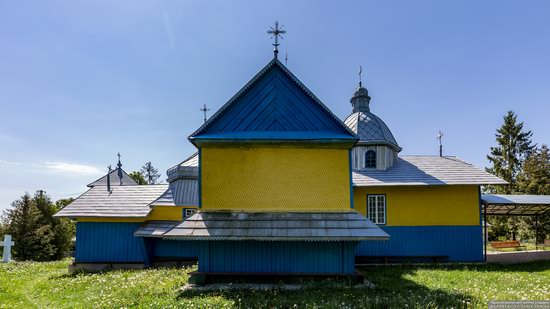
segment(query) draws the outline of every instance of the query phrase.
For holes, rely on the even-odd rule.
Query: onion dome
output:
[[[360,84],[350,101],[353,107],[353,113],[345,119],[345,124],[356,134],[360,141],[355,145],[385,145],[399,152],[401,149],[387,125],[377,116],[370,112],[370,102],[371,98],[368,94],[368,90],[360,85]]]

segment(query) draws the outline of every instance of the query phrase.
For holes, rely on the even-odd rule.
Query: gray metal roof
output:
[[[169,184],[169,188],[157,199],[150,204],[153,206],[198,206],[198,179],[180,179],[173,181]]]
[[[354,186],[392,186],[415,185],[450,185],[471,184],[476,185],[499,184],[507,184],[506,181],[455,157],[423,156],[400,156],[395,164],[387,170],[377,170],[373,169],[353,171],[353,182]]]
[[[387,125],[377,116],[370,112],[363,111],[359,111],[353,113],[345,119],[345,123],[357,136],[359,139],[358,145],[386,145],[400,152],[401,149]]]
[[[483,204],[486,209],[487,214],[494,215],[538,215],[550,211],[550,195],[500,195],[482,194],[481,197]]]
[[[120,169],[122,177],[121,179],[118,174],[118,172],[119,168],[112,170],[110,174],[109,173],[110,178],[110,182],[111,186],[118,186],[137,185],[137,184],[121,167]],[[88,187],[101,186],[106,186],[107,184],[107,175],[106,175],[87,185]]]
[[[56,214],[55,217],[112,217],[135,218],[146,217],[150,210],[149,204],[161,196],[167,189],[169,185],[136,185],[134,186],[112,186],[110,194],[107,190],[106,186],[94,186],[83,194],[70,204],[65,207]]]
[[[154,221],[144,224],[135,232],[134,236],[149,237],[161,237],[165,239],[190,240],[257,240],[280,241],[298,240],[317,241],[348,241],[371,240],[389,240],[389,235],[366,218],[356,212],[332,212],[328,213],[290,212],[266,212],[258,213],[236,212],[203,212],[199,211],[182,222],[172,223],[165,221]]]
[[[174,181],[178,179],[198,179],[198,160],[199,162],[198,152],[192,155],[179,164],[172,167],[167,170],[167,180],[169,183]]]

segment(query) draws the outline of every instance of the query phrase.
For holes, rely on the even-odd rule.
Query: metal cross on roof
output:
[[[206,104],[204,104],[202,108],[199,110],[202,111],[204,114],[204,122],[208,121],[207,120],[207,112],[211,109],[207,108]]]
[[[441,158],[442,155],[442,137],[444,136],[443,132],[439,131],[437,136],[436,137],[439,141],[439,154]]]
[[[286,34],[286,30],[282,30],[279,26],[278,21],[275,22],[275,27],[270,27],[270,30],[267,31],[267,34],[271,34],[273,39],[274,38],[276,39],[272,45],[274,46],[274,58],[277,58],[278,54],[278,46],[280,45],[278,41],[278,39],[280,36],[282,40],[282,34]]]
[[[362,70],[363,72],[362,66],[360,66],[359,73],[359,87],[362,87]]]

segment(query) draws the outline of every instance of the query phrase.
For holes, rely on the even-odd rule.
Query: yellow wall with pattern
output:
[[[281,147],[279,148],[201,148],[201,164],[202,210],[213,210],[304,211],[345,211],[350,209],[350,187],[349,160],[348,149],[339,149],[297,148]]]
[[[196,209],[196,206],[153,206],[147,216],[143,218],[123,218],[111,217],[91,218],[87,218],[81,217],[76,219],[79,222],[141,222],[155,220],[168,220],[181,221],[183,218],[183,209],[187,209],[189,208]]]
[[[386,225],[391,226],[420,226],[443,225],[480,225],[480,215],[478,187],[473,185],[443,185],[439,186],[399,186],[377,187],[354,187],[354,208],[366,216],[366,200],[367,194],[386,194]]]

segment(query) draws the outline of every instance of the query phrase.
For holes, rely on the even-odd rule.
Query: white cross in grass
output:
[[[0,241],[0,246],[3,246],[3,262],[6,263],[10,262],[11,258],[11,247],[14,246],[15,243],[11,240],[11,235],[4,235],[4,241]]]

